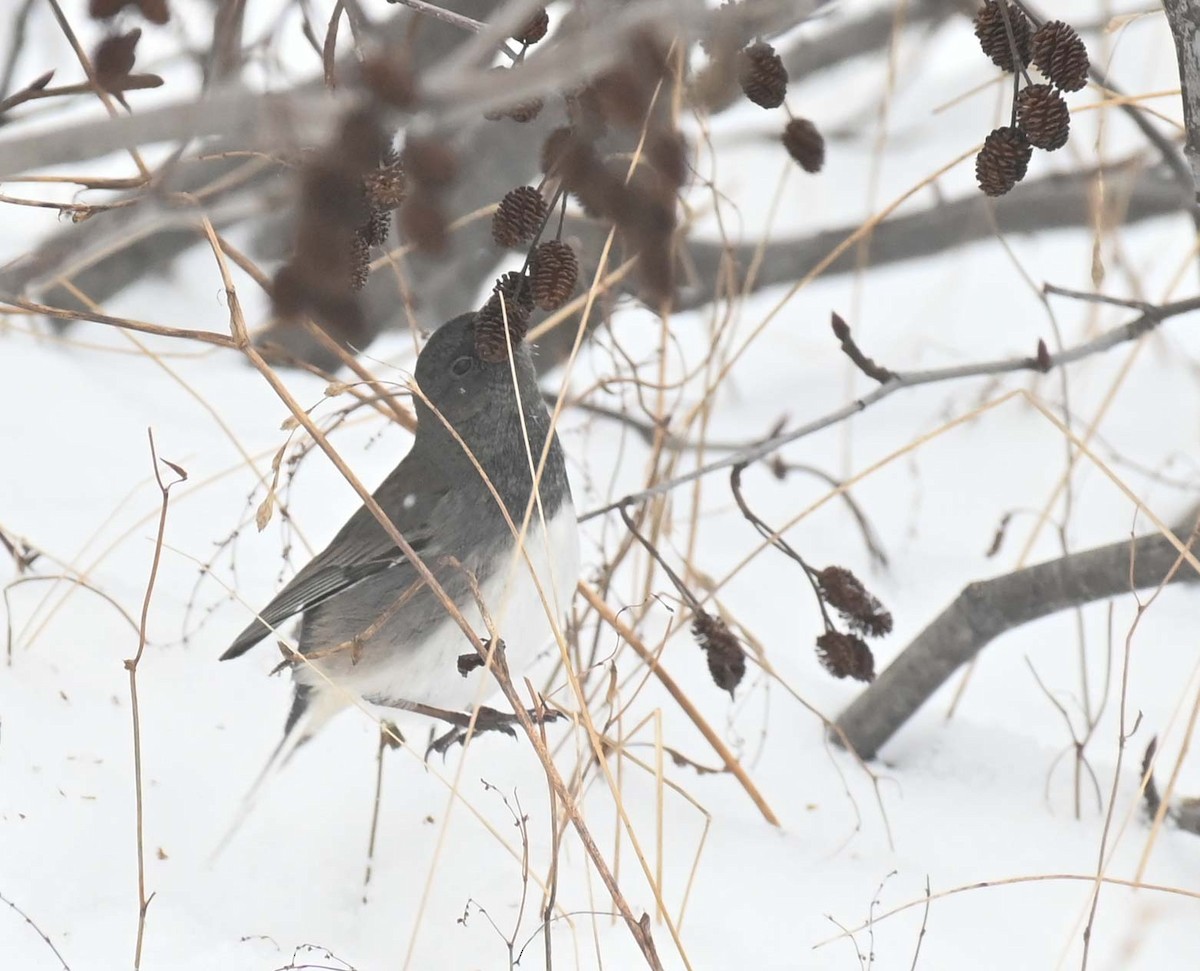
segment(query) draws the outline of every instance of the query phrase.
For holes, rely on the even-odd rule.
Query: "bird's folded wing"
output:
[[[407,562],[407,558],[396,548],[393,554],[381,556],[355,564],[329,566],[301,573],[274,598],[221,656],[221,660],[236,658],[256,644],[289,618],[313,608],[369,578]],[[414,550],[420,557],[428,542],[413,542]]]
[[[328,546],[293,578],[234,641],[220,658],[224,660],[239,657],[288,619],[320,604],[368,578],[406,562],[404,555],[365,507],[360,507]],[[389,511],[393,522],[420,557],[425,558],[435,553],[431,524],[437,521],[437,509],[450,491],[432,467],[418,460],[411,453],[385,480],[374,495],[380,506]]]

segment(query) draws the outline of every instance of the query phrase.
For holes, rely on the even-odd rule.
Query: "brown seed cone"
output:
[[[165,25],[170,19],[170,12],[166,0],[137,0],[137,5],[143,17],[148,21],[157,25]]]
[[[538,97],[534,97],[509,107],[505,113],[507,117],[519,123],[527,123],[535,119],[541,112],[544,106],[544,100]]]
[[[1054,151],[1064,146],[1068,140],[1070,119],[1067,105],[1059,92],[1047,84],[1026,86],[1019,94],[1017,100],[1017,110],[1018,124],[1032,146],[1048,151]]]
[[[368,221],[359,228],[358,232],[366,241],[368,245],[381,246],[387,241],[390,232],[391,220],[391,211],[380,207],[374,208]]]
[[[418,85],[416,76],[406,58],[391,50],[369,57],[362,63],[361,73],[364,86],[379,100],[395,108],[404,109],[412,108],[418,100]]]
[[[732,697],[736,688],[744,678],[746,667],[745,655],[736,637],[721,618],[713,616],[700,609],[694,618],[692,626],[693,634],[704,651],[712,680],[718,687],[729,692]]]
[[[830,566],[819,571],[816,578],[821,597],[827,605],[835,609],[852,630],[869,637],[880,637],[890,633],[893,627],[893,617],[866,588],[853,572],[842,567]]]
[[[421,186],[431,188],[446,188],[454,182],[458,173],[458,163],[454,151],[446,141],[436,137],[409,137],[400,158],[401,165],[411,180]]]
[[[527,45],[536,43],[545,37],[548,29],[549,20],[546,8],[542,7],[536,10],[523,27],[511,36],[514,41]]]
[[[573,294],[577,281],[579,268],[578,259],[569,245],[559,240],[549,240],[538,246],[533,257],[530,271],[532,295],[537,306],[546,311],[556,310],[568,301]]]
[[[94,19],[107,19],[113,17],[126,5],[135,1],[133,0],[89,0],[88,12],[90,17]]]
[[[829,673],[838,678],[850,677],[863,682],[871,682],[874,678],[874,659],[871,650],[861,638],[830,629],[818,637],[816,643],[818,658]]]
[[[979,186],[986,195],[999,196],[1008,192],[1025,176],[1032,149],[1024,133],[1016,127],[1000,127],[989,133],[976,159],[976,176]]]
[[[569,126],[563,126],[550,132],[543,143],[540,158],[540,171],[546,175],[559,175],[558,171],[571,148],[571,143],[576,137],[573,129]]]
[[[781,58],[770,44],[759,41],[744,48],[739,55],[737,73],[738,81],[748,99],[764,108],[772,109],[783,103],[787,90],[788,74]]]
[[[977,13],[974,22],[974,30],[983,51],[997,66],[1006,71],[1014,71],[1012,47],[1009,42],[1003,11],[998,0],[988,0]],[[1012,4],[1008,2],[1007,11],[1021,67],[1025,67],[1030,63],[1032,26],[1026,16]]]
[[[488,363],[498,363],[506,359],[507,351],[504,318],[498,302],[490,298],[483,308],[476,314],[475,329],[475,350],[480,359]]]
[[[825,143],[822,135],[812,122],[803,118],[793,118],[786,124],[782,137],[783,144],[788,153],[806,172],[815,173],[822,169],[825,159]]]
[[[389,210],[398,208],[407,194],[407,180],[403,169],[397,161],[367,174],[364,178],[364,186],[367,198],[374,206]]]
[[[534,300],[530,278],[519,271],[508,271],[496,281],[491,299],[498,302],[503,297],[506,312],[515,341],[519,341],[524,335],[527,328],[528,319],[534,309]]]
[[[655,169],[677,190],[686,182],[688,173],[688,146],[683,136],[676,131],[657,129],[648,133],[645,145],[645,154]]]
[[[1085,45],[1073,28],[1061,20],[1046,22],[1033,36],[1032,43],[1033,64],[1055,85],[1063,91],[1074,91],[1082,89],[1086,84],[1090,64]]]
[[[113,90],[118,82],[128,76],[134,66],[136,58],[135,49],[142,33],[140,28],[135,28],[126,34],[114,35],[108,37],[100,43],[93,56],[93,69],[97,85],[106,90]]]
[[[491,229],[494,241],[501,246],[516,248],[533,238],[544,222],[548,213],[546,201],[539,190],[530,186],[519,186],[506,193],[493,216]]]
[[[449,249],[448,223],[445,213],[436,198],[424,193],[416,193],[407,198],[397,212],[397,227],[402,237],[413,243],[419,251],[431,255],[442,255]]]
[[[370,244],[363,233],[355,233],[352,238],[350,288],[354,291],[360,291],[366,286],[370,272]]]

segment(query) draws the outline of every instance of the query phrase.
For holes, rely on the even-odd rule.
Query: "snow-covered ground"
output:
[[[83,324],[58,337],[23,316],[0,321],[0,528],[44,552],[25,575],[2,559],[9,652],[0,671],[0,894],[35,922],[0,904],[0,969],[61,968],[41,929],[72,971],[130,967],[138,918],[130,692],[123,661],[135,654],[159,508],[146,435],[190,477],[173,490],[139,675],[148,892],[144,969],[264,971],[289,965],[359,969],[507,968],[511,937],[526,969],[546,966],[539,911],[553,843],[545,775],[528,745],[491,735],[425,765],[423,722],[399,721],[412,746],[386,754],[371,882],[363,887],[377,767],[378,724],[364,712],[347,711],[273,778],[228,846],[215,852],[281,727],[290,693],[269,647],[228,665],[216,657],[286,576],[329,539],[358,500],[321,454],[307,456],[283,496],[290,512],[256,533],[253,520],[288,411],[238,355]],[[1089,955],[1092,969],[1190,968],[1200,953],[1200,838],[1167,827],[1152,837],[1137,793],[1139,757],[1152,734],[1160,737],[1160,783],[1179,762],[1177,792],[1200,794],[1200,764],[1186,750],[1200,695],[1195,589],[1168,588],[1137,621],[1132,597],[1013,630],[987,648],[950,720],[955,680],[885,747],[871,777],[845,753],[830,747],[814,709],[832,718],[861,688],[826,675],[811,650],[820,620],[799,567],[759,541],[718,473],[703,481],[693,563],[777,675],[752,670],[733,701],[713,684],[686,629],[662,639],[675,593],[660,572],[648,590],[665,598],[627,613],[699,710],[736,752],[782,825],[770,826],[732,776],[676,765],[655,741],[706,767],[720,762],[686,716],[607,627],[597,656],[616,661],[630,757],[609,759],[638,848],[621,829],[611,791],[592,766],[584,814],[636,915],[646,912],[666,968],[999,969],[1079,966],[1117,761],[1121,668],[1128,643],[1127,719],[1142,718],[1121,765]],[[1062,550],[1053,525],[1032,534],[1067,465],[1064,437],[1027,399],[1062,407],[1060,377],[1020,375],[904,391],[852,421],[791,446],[784,456],[846,478],[883,461],[852,490],[890,558],[886,570],[872,567],[854,521],[836,499],[818,479],[751,468],[743,484],[756,512],[786,535],[812,562],[852,567],[895,614],[896,631],[877,648],[881,667],[971,581]],[[1105,290],[1157,300],[1196,292],[1190,225],[1174,217],[1093,237],[1081,231],[960,247],[937,259],[813,283],[794,296],[739,361],[718,397],[707,433],[712,440],[755,440],[783,416],[798,425],[867,390],[828,334],[829,311],[841,311],[870,355],[898,370],[1027,353],[1051,334],[1049,318],[1024,278],[1086,288],[1102,264]],[[1079,550],[1152,528],[1113,479],[1170,522],[1196,501],[1200,344],[1193,315],[1069,370],[1070,408],[1080,434],[1096,419],[1095,454],[1075,468],[1067,543]],[[831,140],[829,168],[817,179],[787,174],[772,231],[795,234],[860,219],[979,141],[992,123],[994,88],[936,115],[929,110],[992,76],[963,24],[903,49],[878,183],[872,182],[872,141]],[[560,852],[556,915],[549,927],[555,969],[643,966],[577,839],[568,834]],[[714,133],[728,226],[759,239],[786,160],[741,136],[776,123],[749,106],[724,116]],[[212,255],[200,248],[104,309],[169,325],[225,330],[228,316]],[[560,426],[580,509],[638,485],[649,452],[614,423],[568,409]],[[1160,17],[1146,17],[1120,35],[1108,68],[1128,91],[1158,91],[1176,85],[1171,44]],[[883,65],[857,65],[793,94],[794,107],[832,129],[868,110]],[[364,482],[373,487],[408,448],[408,434],[361,409],[331,439]],[[1080,114],[1065,159],[1038,159],[1031,174],[1117,156],[1138,144],[1127,123],[1109,112]],[[1122,309],[1055,301],[1055,319],[1068,345],[1129,318]],[[1082,656],[1097,721],[1075,817],[1073,738],[1038,678],[1083,732]],[[708,351],[709,317],[683,314],[672,321],[672,371],[696,369]],[[654,361],[659,323],[632,306],[614,315],[614,334],[632,360]],[[628,366],[603,335],[565,380],[577,391]],[[372,345],[368,366],[387,381],[412,369],[412,338],[393,334]],[[50,216],[6,208],[5,259],[54,226]],[[585,576],[595,575],[623,532],[611,516],[584,527]],[[311,375],[285,374],[294,396],[324,418],[348,402]],[[691,490],[679,490],[663,549],[678,567],[689,544]],[[645,559],[636,556],[607,596],[613,609],[645,603]],[[547,729],[563,773],[588,764],[585,736],[560,725]],[[743,339],[784,296],[776,289],[746,301],[735,324]],[[674,945],[637,858],[640,847],[683,946]],[[971,186],[969,161],[941,181],[952,197]],[[249,279],[236,278],[251,320],[265,309]],[[1005,513],[1015,513],[998,555],[985,555]],[[31,41],[59,50],[44,23]],[[671,392],[690,405],[702,385]],[[1176,100],[1153,104],[1177,118]]]

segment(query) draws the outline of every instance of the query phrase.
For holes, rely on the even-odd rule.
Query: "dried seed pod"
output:
[[[764,108],[772,109],[783,103],[787,89],[788,75],[781,58],[770,44],[759,41],[742,49],[738,59],[737,78],[748,99]]]
[[[127,6],[135,6],[146,20],[157,25],[162,25],[168,22],[170,18],[170,13],[165,0],[89,0],[89,14],[93,19],[102,20],[112,18]]]
[[[397,161],[366,174],[364,181],[364,187],[367,198],[374,206],[388,210],[393,210],[399,207],[407,193],[407,182],[404,170]]]
[[[1013,47],[1008,40],[1008,31],[1005,24],[1005,12],[1001,8],[1000,3],[1007,3],[1007,14],[1012,30],[1021,69],[1030,63],[1032,26],[1024,13],[1006,0],[988,0],[975,16],[974,31],[984,53],[1001,69],[1010,72],[1014,72]]]
[[[1000,127],[990,132],[976,158],[976,176],[979,186],[986,195],[999,196],[1008,192],[1025,176],[1032,149],[1024,133],[1016,127]]]
[[[480,359],[488,363],[498,363],[506,359],[507,353],[504,318],[497,302],[490,299],[483,308],[477,312],[475,324],[475,350]]]
[[[99,20],[113,17],[118,13],[128,4],[135,2],[135,0],[89,0],[88,12],[91,18]]]
[[[93,67],[96,83],[102,88],[109,91],[116,89],[118,83],[129,75],[136,61],[135,49],[142,33],[140,28],[135,28],[127,33],[109,36],[101,42],[93,56]]]
[[[534,309],[534,300],[530,278],[523,273],[518,271],[509,271],[502,275],[494,284],[492,300],[503,298],[505,309],[515,340],[520,340],[524,335],[528,319]]]
[[[504,115],[519,123],[527,123],[535,119],[540,113],[544,106],[544,101],[539,97],[532,97],[508,108]]]
[[[377,206],[372,211],[371,215],[367,222],[359,228],[359,233],[370,246],[382,246],[387,240],[390,232],[391,220],[391,211]]]
[[[848,677],[865,682],[874,680],[874,658],[867,644],[859,637],[834,630],[828,630],[816,639],[816,648],[819,661],[829,673],[838,678]]]
[[[414,137],[410,136],[406,142],[400,161],[409,178],[415,183],[423,187],[440,189],[450,186],[458,175],[458,163],[454,151],[446,141],[436,137]]]
[[[688,149],[686,140],[678,131],[655,129],[648,133],[645,145],[645,154],[655,169],[677,190],[687,181],[688,167]]]
[[[825,143],[822,135],[812,122],[803,118],[792,118],[785,127],[782,141],[789,155],[807,172],[816,173],[822,169],[825,158]]]
[[[1033,36],[1032,43],[1033,64],[1055,85],[1063,91],[1074,91],[1082,89],[1086,84],[1090,64],[1085,45],[1073,28],[1061,20],[1046,22]]]
[[[376,170],[383,158],[394,159],[390,139],[382,126],[379,115],[370,109],[362,109],[349,112],[342,121],[337,138],[335,159],[337,164],[365,175]]]
[[[558,175],[558,170],[571,148],[572,141],[576,138],[574,130],[568,126],[563,126],[550,132],[543,143],[540,158],[540,170],[547,175]]]
[[[424,193],[415,193],[407,198],[397,212],[397,227],[403,237],[411,242],[419,251],[431,255],[445,254],[449,246],[448,223],[445,213],[436,198]]]
[[[568,301],[573,293],[577,282],[579,266],[577,257],[569,245],[559,240],[549,240],[539,245],[534,253],[530,271],[532,295],[537,306],[546,311],[556,310]]]
[[[1064,146],[1068,140],[1070,119],[1067,105],[1059,92],[1047,84],[1026,86],[1017,97],[1018,124],[1032,146],[1047,151],[1054,151]]]
[[[718,687],[729,692],[732,698],[736,688],[744,678],[746,669],[745,655],[736,637],[720,617],[715,617],[702,610],[698,610],[692,624],[693,634],[705,653],[711,677]]]
[[[879,637],[890,633],[893,627],[893,620],[891,615],[851,571],[841,567],[829,566],[818,572],[817,581],[820,594],[825,603],[837,610],[851,629],[870,637]]]
[[[619,65],[594,79],[590,87],[595,107],[602,121],[633,129],[640,129],[649,111],[655,88],[654,83],[646,80],[627,65]]]
[[[351,266],[350,289],[354,291],[360,291],[366,286],[370,272],[370,245],[363,233],[355,233],[352,238],[351,251]]]
[[[301,198],[304,209],[323,225],[357,228],[371,217],[361,179],[333,160],[318,157],[310,160],[301,173]]]
[[[539,190],[530,186],[519,186],[506,193],[494,213],[491,228],[494,241],[501,246],[515,248],[529,241],[539,231],[548,213],[546,201]]]
[[[393,52],[384,52],[367,58],[362,64],[361,71],[364,86],[379,100],[395,108],[404,109],[412,108],[418,100],[418,85],[416,76],[406,58]]]
[[[563,95],[568,118],[575,129],[591,138],[597,138],[604,135],[607,127],[603,108],[594,85],[589,84]]]
[[[542,7],[536,10],[522,28],[511,36],[514,41],[527,45],[536,43],[545,37],[548,30],[549,20],[546,9]]]
[[[164,25],[170,20],[170,12],[166,0],[136,0],[139,11],[146,20],[157,25]]]

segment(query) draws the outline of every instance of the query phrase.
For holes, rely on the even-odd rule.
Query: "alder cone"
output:
[[[1048,84],[1030,85],[1022,90],[1017,100],[1018,124],[1032,146],[1047,151],[1054,151],[1064,146],[1068,140],[1070,120],[1069,111],[1060,93]]]
[[[577,257],[569,245],[559,240],[551,240],[541,244],[534,253],[531,270],[532,295],[538,307],[546,311],[556,310],[568,301],[573,293],[577,282],[579,266]]]
[[[491,227],[493,239],[498,245],[515,248],[533,238],[547,217],[548,209],[544,198],[539,190],[530,186],[519,186],[506,193],[494,214]]]
[[[738,80],[747,98],[763,108],[772,109],[782,104],[786,95],[788,75],[781,58],[770,44],[760,41],[743,49],[738,58]]]
[[[986,195],[995,197],[1007,193],[1025,176],[1032,153],[1032,148],[1024,133],[1016,127],[1002,127],[993,130],[987,137],[976,159],[976,176],[979,186]]]
[[[1085,45],[1073,28],[1063,21],[1052,21],[1044,24],[1032,37],[1033,64],[1056,86],[1065,91],[1081,90],[1086,84],[1090,64]]]
[[[1009,42],[1004,15],[997,0],[989,0],[976,14],[974,25],[975,34],[984,53],[1001,69],[1010,72],[1014,71],[1013,49]],[[1024,13],[1009,2],[1007,9],[1020,62],[1019,67],[1023,68],[1030,64],[1032,28]]]
[[[789,121],[784,130],[782,141],[788,153],[806,172],[815,173],[822,169],[825,159],[825,144],[823,136],[812,122],[803,118],[794,118]]]

